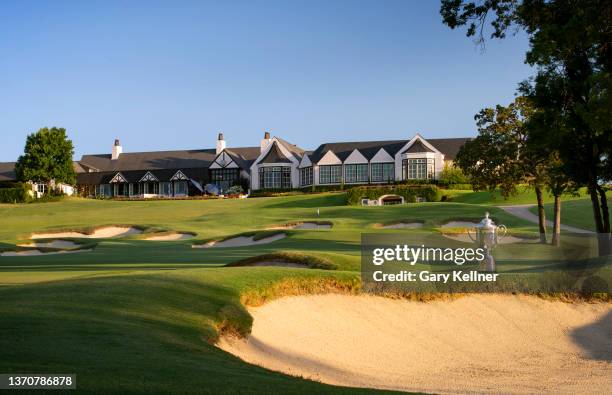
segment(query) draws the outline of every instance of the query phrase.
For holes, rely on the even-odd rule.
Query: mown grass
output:
[[[0,350],[0,372],[76,373],[79,392],[104,393],[216,393],[367,393],[371,391],[329,386],[272,372],[245,363],[211,345],[222,332],[248,333],[253,320],[245,308],[282,296],[326,292],[359,293],[360,244],[362,232],[397,233],[419,242],[441,237],[434,228],[453,218],[482,218],[486,210],[501,222],[516,230],[535,231],[535,225],[518,219],[497,208],[457,203],[427,203],[381,207],[346,206],[343,194],[328,194],[233,200],[133,202],[73,199],[38,205],[0,205],[0,248],[11,248],[34,232],[58,229],[85,229],[112,224],[136,225],[151,230],[192,232],[197,236],[191,240],[149,242],[135,237],[95,240],[96,246],[93,251],[81,254],[30,257],[0,257]],[[191,244],[241,234],[269,234],[267,228],[278,223],[328,221],[335,225],[329,230],[285,230],[289,237],[272,243],[240,248],[192,249]],[[302,258],[334,265],[335,270],[221,266],[268,255],[278,257],[314,257]],[[423,228],[416,230],[373,229],[373,224],[398,220],[424,220]]]
[[[583,198],[581,199],[563,201],[561,205],[561,223],[564,224],[592,231],[596,231],[592,205],[590,198]],[[552,221],[554,214],[554,207],[553,203],[547,203],[545,206],[545,211],[547,219]],[[612,197],[612,192],[608,192],[607,196],[610,205]],[[531,212],[537,215],[537,208],[530,208]]]
[[[480,191],[476,192],[467,190],[442,190],[442,194],[448,196],[450,202],[486,205],[508,205],[531,204],[536,204],[537,200],[535,192],[533,188],[528,186],[519,186],[517,194],[504,198],[499,190],[492,193],[487,191]],[[562,201],[569,201],[584,198],[587,194],[586,188],[581,188],[576,195],[562,195]],[[543,198],[545,203],[552,203],[554,199],[550,193],[544,191]]]

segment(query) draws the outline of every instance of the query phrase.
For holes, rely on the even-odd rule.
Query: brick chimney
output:
[[[115,139],[114,146],[113,144],[111,159],[113,160],[117,160],[121,154],[122,152],[122,147],[120,144],[120,143],[119,139]]]
[[[216,144],[216,153],[217,155],[223,151],[226,147],[226,142],[224,139],[223,133],[219,133],[218,136],[218,138]]]

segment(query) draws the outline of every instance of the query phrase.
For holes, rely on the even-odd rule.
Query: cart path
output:
[[[533,204],[526,204],[524,205],[502,206],[498,206],[498,207],[511,214],[517,217],[537,224],[539,220],[538,216],[532,213],[529,209],[537,205]],[[563,224],[561,224],[561,229],[569,232],[578,233],[585,233],[589,234],[594,233],[592,231]],[[549,220],[546,220],[546,226],[553,228],[553,222]]]

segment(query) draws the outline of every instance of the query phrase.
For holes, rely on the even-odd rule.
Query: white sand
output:
[[[612,393],[612,305],[545,301],[536,297],[505,295],[470,295],[456,300],[422,303],[368,296],[330,295],[282,298],[250,311],[254,318],[251,336],[246,341],[233,338],[220,338],[219,347],[249,362],[269,369],[338,385],[436,393]]]
[[[18,244],[19,247],[26,247],[47,248],[68,249],[77,247],[80,245],[72,241],[64,240],[55,240],[47,242],[35,242],[27,244]]]
[[[379,228],[386,229],[392,229],[413,228],[419,228],[423,227],[423,223],[415,222],[399,222],[401,223],[396,223],[387,225],[383,225]]]
[[[314,222],[299,222],[297,223],[289,224],[271,227],[267,230],[286,229],[301,229],[305,230],[320,229],[331,229],[332,225],[330,224],[318,224]]]
[[[169,233],[171,234],[167,234],[158,236],[153,236],[147,237],[143,240],[154,241],[174,241],[191,239],[195,236],[194,235],[186,233]]]
[[[33,256],[48,255],[67,254],[85,252],[93,251],[90,249],[85,249],[73,250],[61,251],[43,252],[36,249],[31,250],[13,251],[9,251],[0,253],[0,256]]]
[[[193,245],[192,248],[219,248],[240,247],[257,245],[270,243],[284,238],[287,236],[283,233],[281,233],[257,240],[253,240],[253,236],[240,236],[217,242],[215,241],[200,245]]]
[[[478,223],[466,221],[452,221],[442,225],[441,228],[474,228]]]
[[[38,233],[32,234],[31,239],[56,238],[106,238],[121,237],[129,235],[138,234],[142,233],[142,230],[131,227],[122,227],[110,226],[96,229],[92,234],[86,234],[79,232],[58,232]]]

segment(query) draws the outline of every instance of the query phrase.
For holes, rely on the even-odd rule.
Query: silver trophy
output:
[[[474,227],[475,232],[475,236],[468,231],[469,237],[481,248],[485,249],[484,270],[488,272],[494,272],[496,268],[494,258],[492,254],[492,251],[499,242],[499,240],[505,237],[507,233],[507,228],[503,225],[496,225],[489,217],[489,213],[486,212],[485,217],[481,222]]]

